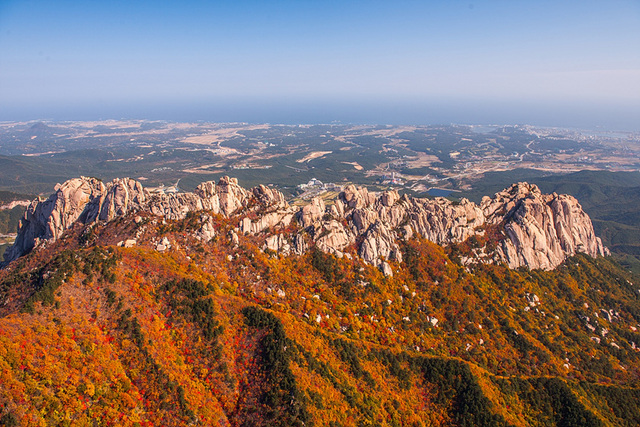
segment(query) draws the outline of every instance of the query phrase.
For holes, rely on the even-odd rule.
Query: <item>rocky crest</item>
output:
[[[442,198],[425,199],[400,196],[395,190],[376,194],[352,185],[347,187],[329,207],[318,197],[302,208],[291,207],[281,192],[261,185],[250,190],[240,187],[236,179],[224,177],[218,183],[204,182],[193,193],[151,194],[138,182],[128,178],[118,179],[106,184],[94,178],[82,177],[65,182],[46,200],[34,200],[28,207],[20,224],[15,244],[5,253],[5,260],[9,262],[30,251],[44,241],[57,239],[77,221],[86,224],[98,221],[108,221],[135,211],[146,211],[170,220],[184,218],[188,212],[205,211],[238,219],[237,232],[255,235],[263,233],[265,240],[264,248],[285,253],[304,253],[312,242],[321,250],[341,256],[352,248],[367,262],[379,266],[387,274],[393,274],[387,260],[402,262],[402,254],[398,242],[418,234],[440,245],[463,242],[473,236],[482,235],[486,226],[496,226],[503,236],[489,254],[482,248],[477,253],[479,258],[489,262],[504,262],[512,268],[521,267],[552,269],[577,251],[593,256],[604,255],[608,253],[594,233],[591,221],[574,197],[566,195],[543,195],[535,185],[518,183],[490,198],[485,196],[479,206],[463,198],[459,203]],[[202,236],[211,236],[215,234],[211,224],[205,221]],[[298,223],[297,232],[283,232],[293,222]]]
[[[480,205],[489,223],[502,225],[506,236],[498,250],[498,256],[513,269],[524,265],[533,268],[551,269],[563,262],[566,257],[579,252],[594,256],[610,254],[599,238],[595,236],[591,220],[574,197],[567,195],[543,195],[537,186],[519,182],[507,190],[498,193],[492,198],[485,197]]]

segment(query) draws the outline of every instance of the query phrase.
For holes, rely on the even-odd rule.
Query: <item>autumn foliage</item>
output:
[[[183,221],[162,223],[149,217],[136,227],[124,220],[96,227],[88,240],[86,230],[72,230],[67,239],[33,253],[0,271],[0,425],[92,425],[135,426],[229,425],[426,426],[449,425],[631,425],[640,423],[640,332],[640,294],[631,277],[607,259],[574,256],[553,272],[508,269],[502,265],[461,264],[460,257],[473,249],[474,241],[447,250],[424,240],[412,239],[403,244],[403,263],[392,263],[393,277],[387,277],[354,255],[338,258],[313,248],[304,256],[283,256],[262,250],[260,236],[240,236],[237,246],[231,237],[233,221],[216,216],[216,237],[208,243],[194,237],[199,218],[191,215]],[[125,233],[138,233],[138,245],[132,249],[115,246]],[[162,253],[155,249],[160,235],[169,239],[173,248]]]

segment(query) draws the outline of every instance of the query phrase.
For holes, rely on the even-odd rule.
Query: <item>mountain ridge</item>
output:
[[[489,230],[494,239],[475,249],[464,259],[469,262],[505,262],[511,269],[520,267],[553,269],[568,257],[580,252],[593,256],[607,255],[608,251],[594,232],[591,221],[576,199],[567,195],[543,195],[535,184],[517,183],[491,197],[485,196],[479,206],[463,198],[459,203],[442,198],[423,199],[399,195],[395,190],[372,194],[365,188],[348,185],[328,207],[320,197],[300,208],[289,205],[283,194],[277,190],[261,185],[248,190],[240,186],[235,178],[223,177],[216,183],[210,181],[200,184],[193,193],[150,193],[141,183],[130,178],[115,179],[106,184],[95,178],[80,177],[57,186],[50,198],[34,200],[28,207],[20,223],[15,244],[5,252],[6,263],[14,260],[46,242],[55,241],[76,222],[88,224],[100,221],[110,221],[127,214],[144,211],[168,220],[183,219],[190,213],[206,212],[234,219],[237,225],[232,232],[264,235],[264,248],[285,254],[292,253],[301,254],[314,245],[326,253],[351,256],[350,247],[367,263],[376,265],[387,274],[393,274],[389,261],[403,261],[398,242],[416,234],[440,245],[459,244],[471,238],[485,238]],[[217,231],[205,220],[201,232],[204,238],[212,238]]]

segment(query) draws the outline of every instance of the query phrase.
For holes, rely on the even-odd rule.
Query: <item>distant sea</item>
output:
[[[368,124],[415,125],[442,124],[502,125],[517,124],[608,131],[640,131],[640,104],[624,105],[598,103],[526,102],[515,102],[459,99],[453,100],[352,99],[342,100],[329,99],[311,100],[230,98],[213,100],[162,100],[143,102],[110,102],[99,100],[93,103],[78,103],[71,106],[61,102],[54,105],[39,104],[35,106],[0,105],[0,121],[43,120],[147,119],[152,120],[183,121],[235,122],[285,124]]]

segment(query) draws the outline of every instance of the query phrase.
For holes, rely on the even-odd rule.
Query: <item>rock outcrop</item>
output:
[[[65,230],[69,228],[77,221],[84,223],[89,223],[98,220],[110,220],[117,216],[121,216],[144,205],[148,197],[148,193],[139,182],[127,178],[117,179],[106,185],[98,179],[83,177],[69,180],[55,188],[55,193],[45,200],[36,199],[28,206],[24,215],[20,222],[16,239],[13,246],[8,249],[4,256],[7,263],[30,251],[42,241],[55,240],[60,237]]]
[[[603,246],[601,240],[595,236],[591,221],[576,199],[568,195],[543,195],[537,186],[524,183],[519,183],[506,190],[498,193],[492,199],[484,198],[481,206],[489,223],[502,224],[507,237],[498,249],[498,254],[512,269],[524,265],[533,268],[551,269],[560,264],[566,257],[579,252],[593,256],[604,255],[609,252]]]
[[[483,260],[504,262],[512,268],[524,266],[531,268],[553,269],[569,256],[579,252],[594,256],[607,255],[608,251],[594,233],[591,220],[574,197],[566,195],[543,195],[535,184],[518,183],[490,198],[486,196],[479,206],[465,199],[455,202],[442,198],[424,199],[401,196],[395,191],[384,192],[378,195],[370,193],[365,189],[348,186],[330,208],[324,208],[324,202],[316,198],[300,212],[300,224],[308,230],[319,249],[340,255],[348,246],[357,244],[358,254],[367,262],[384,268],[387,260],[401,261],[403,257],[397,241],[417,234],[437,244],[444,245],[462,242],[475,235],[483,234],[486,226],[494,226],[501,230],[502,238],[494,252],[483,254]]]
[[[151,194],[138,182],[128,178],[118,179],[106,184],[94,178],[73,179],[57,187],[55,193],[45,200],[36,200],[30,204],[20,224],[16,243],[4,255],[8,262],[28,252],[43,241],[56,239],[76,222],[109,221],[133,211],[143,210],[170,220],[184,218],[188,212],[207,211],[227,217],[237,217],[238,232],[253,235],[264,235],[264,248],[286,254],[305,252],[313,242],[321,250],[339,255],[354,250],[367,262],[378,266],[392,274],[388,261],[403,261],[399,241],[419,235],[441,245],[460,243],[473,236],[483,234],[488,226],[497,228],[502,235],[493,252],[478,251],[485,262],[501,261],[513,268],[522,267],[552,269],[574,253],[581,252],[593,256],[604,255],[608,253],[594,233],[592,223],[575,198],[567,195],[543,195],[535,185],[518,183],[490,198],[486,196],[479,205],[464,199],[456,203],[443,198],[424,199],[401,196],[393,190],[377,194],[350,184],[329,207],[318,197],[302,208],[291,207],[279,191],[262,185],[248,191],[239,186],[236,179],[224,177],[218,183],[204,182],[193,193]],[[210,240],[216,233],[208,215],[203,216],[202,227],[196,234],[199,239]],[[284,229],[297,220],[297,232],[282,233]]]
[[[182,219],[190,212],[205,210],[225,216],[230,216],[247,207],[254,200],[253,209],[262,212],[268,209],[274,210],[288,205],[280,192],[261,186],[250,192],[239,186],[236,179],[224,177],[218,183],[206,182],[199,185],[193,193],[152,194],[137,181],[129,178],[116,179],[106,184],[95,178],[82,177],[69,180],[55,188],[55,193],[45,200],[36,199],[28,207],[19,225],[17,237],[13,246],[5,252],[5,261],[9,262],[27,253],[43,241],[56,240],[77,221],[86,224],[98,221],[109,221],[133,211],[144,210],[171,220]],[[203,239],[211,238],[215,233],[211,225],[203,224],[203,229],[199,231]],[[260,231],[274,223],[274,218],[266,218],[252,231]],[[294,212],[290,212],[289,216],[293,218]]]

